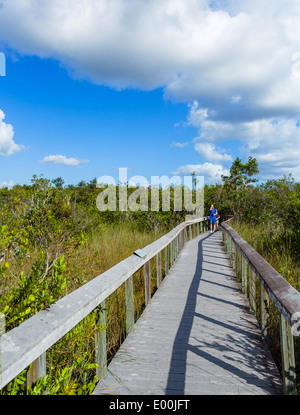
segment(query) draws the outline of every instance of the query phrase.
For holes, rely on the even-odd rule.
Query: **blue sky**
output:
[[[160,88],[152,91],[127,90],[119,91],[103,86],[94,85],[86,81],[73,80],[65,69],[61,68],[57,62],[48,59],[42,60],[38,58],[24,57],[15,62],[7,57],[7,76],[1,78],[1,107],[5,109],[5,122],[14,126],[14,141],[25,147],[11,156],[1,158],[0,182],[29,183],[34,173],[51,179],[62,176],[66,183],[77,183],[81,180],[88,181],[103,175],[118,177],[118,167],[128,167],[128,176],[143,175],[147,178],[153,175],[169,175],[184,159],[187,163],[195,155],[192,147],[181,148],[171,147],[172,142],[190,141],[195,134],[195,128],[174,125],[186,120],[187,108],[185,104],[173,104],[163,98],[163,92]],[[79,166],[48,163],[40,162],[48,155],[64,155],[68,158],[74,158],[80,161]]]
[[[226,174],[233,160],[240,156],[245,162],[250,155],[258,159],[261,181],[291,173],[300,182],[300,64],[300,10],[297,1],[291,0],[284,5],[278,0],[252,1],[231,0],[210,2],[205,0],[164,0],[160,2],[139,0],[81,0],[75,3],[70,0],[39,1],[3,0],[0,10],[0,50],[6,55],[6,76],[0,77],[0,186],[29,183],[34,173],[52,179],[61,176],[67,184],[76,184],[81,180],[87,181],[106,175],[118,178],[118,168],[127,166],[129,177],[140,175],[149,180],[153,176],[189,175],[193,171],[204,177],[207,184],[220,182],[221,174]]]

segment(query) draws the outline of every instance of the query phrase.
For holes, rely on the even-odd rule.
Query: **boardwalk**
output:
[[[269,353],[260,340],[260,329],[253,314],[249,309],[247,298],[240,290],[222,243],[222,236],[220,231],[214,234],[205,233],[186,243],[172,268],[141,317],[108,367],[109,373],[106,379],[98,384],[93,394],[151,395],[252,394],[250,395],[282,394],[281,381],[276,367]]]

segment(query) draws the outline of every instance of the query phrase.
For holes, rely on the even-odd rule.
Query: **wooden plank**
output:
[[[249,267],[249,301],[250,307],[255,313],[256,311],[256,289],[255,278],[255,274],[251,267]]]
[[[247,296],[247,275],[246,260],[244,256],[242,255],[241,254],[241,259],[242,277],[242,290]]]
[[[128,279],[132,275],[142,267],[151,259],[157,255],[161,250],[166,248],[175,237],[184,229],[195,223],[205,219],[196,219],[182,223],[167,234],[151,244],[142,249],[148,256],[144,259],[132,255],[70,294],[64,297],[48,308],[43,310],[14,329],[9,332],[4,334],[1,339],[2,355],[2,387],[3,387],[33,362],[39,358],[44,352],[59,340],[82,320]]]
[[[27,388],[32,388],[37,381],[39,379],[45,376],[46,376],[46,353],[45,351],[42,355],[31,364],[27,373],[27,381],[26,379]]]
[[[106,327],[106,318],[105,299],[101,304],[101,310],[99,316],[99,321],[96,323],[99,325],[100,329],[95,332],[95,363],[99,365],[96,369],[96,375],[100,381],[100,379],[104,379],[107,374],[107,350]]]
[[[261,291],[261,320],[262,338],[269,346],[270,344],[270,300],[268,295],[266,291],[263,286],[264,285],[260,285]],[[255,289],[255,280],[254,282],[254,291]]]
[[[130,278],[126,280],[125,285],[125,289],[126,309],[126,334],[128,335],[132,330],[134,326],[134,301],[133,280],[133,276],[130,277]]]
[[[245,305],[245,296],[239,291],[226,255],[222,249],[220,231],[207,238],[203,235],[187,243],[169,275],[160,289],[155,292],[153,300],[136,324],[135,329],[127,338],[109,366],[110,372],[107,379],[97,385],[95,394],[133,395],[133,399],[141,395],[220,395],[224,394],[231,395],[245,394],[262,395],[282,393],[280,376],[272,358],[260,341],[261,330],[253,314]],[[199,260],[199,252],[206,266],[200,267]],[[211,255],[211,244],[214,244],[214,255]]]
[[[161,285],[162,279],[162,269],[161,256],[161,252],[159,252],[156,257],[156,261],[157,279],[157,287],[158,289]]]
[[[144,275],[145,293],[145,306],[146,306],[150,303],[151,299],[151,286],[150,265],[150,261],[148,261],[144,266]]]
[[[295,365],[294,344],[292,331],[290,326],[282,315],[280,315],[280,336],[281,344],[282,366],[282,373],[284,388],[284,394],[291,395],[297,395],[297,389],[296,378]]]
[[[165,277],[168,273],[169,269],[169,251],[168,246],[167,246],[164,251],[165,253]]]
[[[2,313],[0,313],[0,391],[2,387],[2,356],[1,343],[1,339],[4,334],[5,334],[6,326],[6,322],[5,315]]]
[[[300,293],[285,280],[270,264],[245,241],[228,225],[222,222],[222,229],[232,237],[239,248],[243,253],[251,267],[260,281],[263,285],[273,303],[289,324],[292,324],[292,316],[296,313],[300,312]]]

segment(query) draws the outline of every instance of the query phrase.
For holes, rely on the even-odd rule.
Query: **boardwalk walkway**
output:
[[[260,329],[253,314],[249,309],[247,298],[240,290],[222,243],[222,235],[220,231],[213,234],[205,233],[186,243],[172,268],[141,317],[108,367],[109,373],[106,379],[98,383],[93,394],[150,395],[253,394],[282,394],[281,381],[276,367],[269,353],[260,340]]]

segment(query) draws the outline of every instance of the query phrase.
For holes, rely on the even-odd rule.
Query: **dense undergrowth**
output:
[[[96,208],[96,199],[99,192],[94,180],[88,183],[81,182],[76,186],[62,187],[62,180],[51,181],[34,175],[31,185],[15,186],[11,189],[0,189],[0,311],[5,315],[6,331],[10,330],[129,256],[138,248],[142,248],[157,239],[185,219],[185,211],[175,212],[171,193],[171,207],[169,211],[149,211],[123,212],[118,210],[101,212]],[[233,214],[236,218],[233,225],[239,234],[251,245],[296,289],[300,290],[300,186],[289,177],[276,181],[272,180],[260,185],[255,184],[252,176],[258,172],[255,160],[251,159],[244,165],[238,158],[233,164],[230,177],[224,177],[222,185],[204,186],[204,213],[209,215],[209,206],[213,202],[221,214]],[[105,328],[101,323],[100,316],[103,311],[100,306],[47,351],[47,377],[28,388],[25,381],[28,368],[1,391],[2,395],[21,394],[90,394],[97,382],[95,359],[95,336],[106,330],[108,362],[117,351],[125,336],[125,297],[124,285],[108,298],[105,305],[107,319]],[[144,282],[141,270],[134,275],[135,307],[136,320],[144,308]],[[278,315],[272,310],[272,351],[280,368],[280,349],[278,329]],[[156,263],[151,261],[152,293],[156,288]],[[300,349],[296,343],[296,356],[300,362]]]

